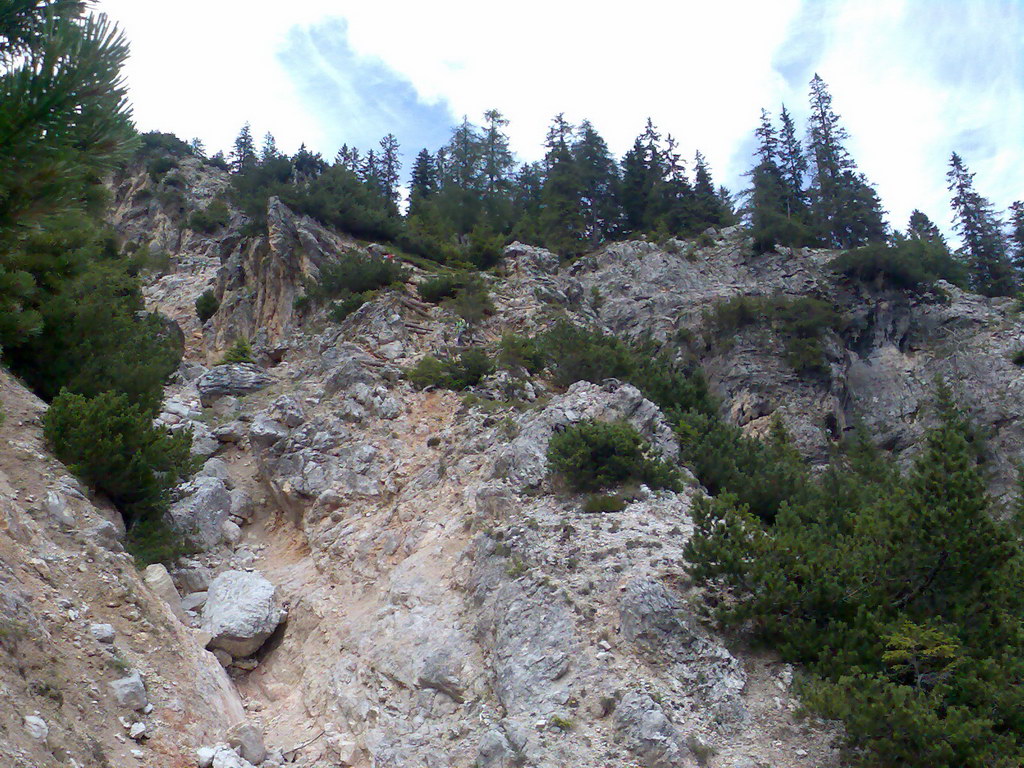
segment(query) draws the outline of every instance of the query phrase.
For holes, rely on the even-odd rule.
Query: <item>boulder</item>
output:
[[[638,693],[628,693],[615,709],[615,724],[620,735],[641,764],[650,768],[687,768],[693,764],[685,739],[650,696]]]
[[[196,384],[203,406],[211,406],[219,397],[244,395],[264,389],[273,382],[273,378],[254,363],[233,363],[213,367],[197,380]]]
[[[147,566],[143,573],[143,580],[148,587],[167,604],[174,615],[183,623],[187,620],[181,605],[181,598],[165,566],[158,563]]]
[[[227,731],[226,738],[229,745],[238,752],[241,757],[250,762],[256,764],[262,763],[267,754],[262,735],[259,729],[247,722],[241,722],[233,726]]]
[[[259,573],[228,570],[219,576],[210,584],[206,603],[203,608],[201,629],[211,636],[206,648],[226,651],[236,658],[248,656],[256,652],[275,630],[284,616],[276,598],[276,588]]]
[[[99,546],[114,552],[120,552],[124,551],[121,541],[122,534],[112,522],[105,521],[84,530],[85,537]]]
[[[112,625],[108,624],[95,623],[90,625],[89,631],[92,636],[97,642],[105,644],[113,644],[115,637],[115,631]]]
[[[24,728],[29,737],[37,741],[44,742],[48,739],[49,731],[47,723],[40,717],[33,715],[24,717]]]
[[[120,705],[128,707],[135,711],[142,711],[149,705],[149,701],[144,682],[138,671],[134,671],[126,677],[113,681],[110,685],[116,699]]]
[[[221,479],[214,477],[198,477],[183,487],[189,494],[169,508],[169,515],[175,527],[189,535],[196,543],[208,548],[218,545],[222,539],[221,525],[228,517],[231,507],[231,497],[226,485]]]

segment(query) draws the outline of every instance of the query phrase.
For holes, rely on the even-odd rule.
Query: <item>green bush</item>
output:
[[[622,511],[627,505],[627,501],[620,494],[591,494],[585,500],[583,506],[583,512],[588,513],[610,513]]]
[[[941,423],[926,436],[924,450],[905,478],[864,439],[782,503],[769,526],[729,494],[698,501],[694,510],[695,533],[686,548],[692,577],[728,599],[716,602],[715,614],[724,624],[748,627],[779,650],[786,660],[805,664],[813,676],[804,701],[821,716],[842,719],[849,749],[847,764],[872,767],[951,768],[1020,764],[1024,757],[1024,618],[1024,556],[1018,541],[1019,521],[1001,514],[986,493],[985,481],[964,419],[940,397]]]
[[[249,341],[243,337],[238,337],[230,348],[225,353],[218,364],[228,364],[253,363],[253,351]]]
[[[546,358],[541,346],[536,339],[505,331],[499,343],[497,357],[498,362],[505,368],[522,368],[531,374],[537,374],[545,368]]]
[[[429,277],[417,285],[417,292],[424,301],[437,304],[446,299],[453,298],[458,290],[465,285],[467,278],[466,273],[446,272]]]
[[[942,279],[964,288],[968,287],[968,277],[966,265],[951,255],[942,244],[915,238],[901,241],[892,246],[874,245],[852,250],[842,254],[831,262],[830,266],[834,271],[864,283],[871,283],[880,288],[887,287],[913,291],[919,291],[933,286],[937,280]]]
[[[375,296],[376,292],[372,291],[368,291],[363,293],[352,294],[331,303],[328,312],[329,317],[335,322],[341,322]]]
[[[220,228],[227,225],[230,219],[230,212],[225,202],[218,198],[208,204],[206,208],[193,212],[189,219],[189,227],[193,230],[207,234],[211,234]]]
[[[550,471],[562,476],[574,491],[596,491],[628,481],[643,482],[654,488],[669,488],[677,490],[681,487],[678,473],[665,462],[652,456],[653,450],[632,426],[625,422],[584,421],[552,436],[548,447],[547,458]]]
[[[169,172],[178,167],[177,161],[170,157],[166,156],[158,156],[150,160],[146,166],[147,171],[152,180],[157,183],[161,183]]]
[[[405,377],[415,386],[420,389],[430,386],[459,391],[478,384],[482,378],[493,372],[494,368],[493,363],[481,349],[469,347],[456,358],[452,357],[439,358],[429,355],[423,358],[414,366],[405,372]]]
[[[351,252],[334,261],[321,265],[319,280],[307,286],[307,296],[314,300],[334,300],[347,298],[351,295],[380,289],[392,285],[402,285],[408,280],[409,274],[402,264],[395,260],[372,255]]]
[[[153,426],[151,416],[138,406],[131,405],[126,395],[109,392],[88,398],[64,390],[52,401],[44,418],[44,434],[57,456],[86,484],[109,497],[122,513],[129,528],[145,521],[149,531],[155,530],[167,508],[171,489],[186,478],[195,468],[190,456],[191,434],[187,431],[173,433]]]
[[[1017,350],[1012,356],[1011,360],[1013,364],[1020,367],[1024,367],[1024,349]]]
[[[195,300],[195,308],[197,316],[202,324],[208,320],[218,311],[220,304],[213,290],[207,289]]]
[[[828,376],[829,370],[822,344],[823,337],[829,331],[839,331],[843,321],[834,306],[825,301],[809,297],[791,298],[783,296],[752,296],[740,295],[716,305],[705,317],[712,338],[729,339],[744,328],[758,325],[769,326],[785,338],[785,359],[797,372],[810,375]]]
[[[472,276],[458,289],[453,297],[445,300],[442,305],[463,319],[468,325],[474,325],[493,313],[494,309],[487,286],[478,276]]]

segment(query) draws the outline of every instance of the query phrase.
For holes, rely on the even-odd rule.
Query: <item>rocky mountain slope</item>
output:
[[[679,453],[661,411],[628,384],[579,382],[563,392],[496,373],[467,396],[445,391],[417,391],[401,378],[401,369],[450,344],[496,340],[505,329],[534,333],[561,314],[629,339],[648,335],[701,362],[730,419],[757,434],[779,415],[811,461],[824,461],[831,443],[861,421],[899,456],[910,456],[925,425],[933,378],[944,375],[987,435],[999,492],[1008,489],[1020,450],[1024,376],[1009,360],[1024,341],[1010,302],[983,299],[947,285],[917,295],[878,289],[840,279],[826,266],[835,254],[816,250],[753,257],[741,229],[710,233],[698,242],[618,242],[565,266],[544,250],[513,244],[490,285],[496,312],[470,329],[442,308],[419,301],[413,288],[384,292],[340,323],[296,311],[294,301],[325,261],[369,247],[270,200],[266,237],[244,236],[240,213],[212,237],[188,230],[181,210],[200,207],[227,188],[226,176],[188,157],[179,162],[184,197],[170,205],[140,168],[116,180],[112,221],[126,242],[168,254],[170,267],[147,286],[148,303],[181,325],[187,358],[167,391],[161,422],[194,429],[193,451],[208,459],[199,475],[180,488],[170,515],[202,548],[169,572],[136,573],[117,542],[116,514],[85,495],[41,443],[38,403],[7,376],[2,383],[5,446],[1,450],[0,596],[9,623],[0,625],[0,681],[13,704],[0,719],[0,755],[13,765],[430,766],[838,766],[835,726],[800,716],[790,667],[703,623],[700,598],[685,579],[683,555],[697,483],[680,493],[644,491],[621,512],[592,514],[546,476],[545,452],[553,431],[587,418],[628,420],[666,457]],[[785,362],[783,338],[769,328],[745,327],[724,344],[705,333],[715,304],[740,294],[769,296],[820,297],[840,307],[848,322],[825,339],[828,376],[799,375]],[[258,365],[214,365],[239,335],[253,341]],[[201,326],[193,302],[207,288],[218,294],[220,310]]]

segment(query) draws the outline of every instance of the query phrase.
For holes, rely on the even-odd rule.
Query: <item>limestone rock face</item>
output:
[[[222,540],[222,524],[228,519],[232,505],[231,493],[222,478],[206,476],[196,478],[182,488],[186,495],[170,507],[168,514],[175,527],[207,548],[215,546]]]
[[[203,405],[210,405],[217,399],[224,396],[233,396],[249,394],[265,388],[272,383],[273,378],[256,365],[249,363],[235,363],[215,366],[197,379],[197,386]]]
[[[258,573],[238,571],[226,571],[213,580],[209,586],[206,603],[203,607],[201,629],[212,637],[207,646],[225,651],[236,658],[248,656],[256,652],[275,630],[283,618],[283,612],[277,601],[275,587]]]

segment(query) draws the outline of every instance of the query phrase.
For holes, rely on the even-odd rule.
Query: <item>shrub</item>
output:
[[[238,337],[230,348],[225,353],[219,362],[220,365],[228,364],[253,363],[253,350],[248,340],[243,337]]]
[[[901,241],[892,246],[872,245],[846,252],[832,261],[830,267],[837,272],[863,283],[874,283],[878,288],[887,287],[915,291],[932,287],[938,279],[942,279],[964,288],[968,287],[968,275],[965,265],[950,254],[942,244],[915,238]]]
[[[341,322],[375,296],[376,292],[370,291],[362,293],[352,294],[331,304],[328,313],[331,319],[335,322]]]
[[[584,421],[552,436],[548,447],[547,458],[550,471],[562,475],[572,489],[578,491],[595,491],[628,481],[643,482],[655,488],[681,488],[677,472],[663,461],[652,456],[652,449],[632,426],[625,422]]]
[[[172,170],[178,167],[177,161],[170,157],[166,156],[158,156],[150,160],[146,166],[147,171],[152,180],[158,184],[162,182],[167,174]]]
[[[446,299],[453,298],[458,290],[465,285],[467,278],[466,273],[447,272],[431,276],[417,285],[417,292],[424,301],[437,304]]]
[[[785,659],[806,664],[813,675],[804,700],[817,714],[844,720],[850,764],[861,766],[944,768],[1019,764],[1024,757],[1020,713],[1024,707],[1023,596],[1019,587],[1024,570],[1016,520],[1002,521],[988,494],[963,418],[943,405],[940,425],[927,434],[923,451],[905,478],[863,440],[781,506],[771,525],[765,525],[732,496],[698,501],[694,509],[695,532],[686,549],[692,577],[728,598],[718,603],[714,613],[722,623],[747,627],[779,649]]]
[[[588,513],[610,513],[622,511],[627,506],[627,502],[620,494],[591,494],[585,500],[583,506],[583,512]]]
[[[444,306],[459,316],[469,325],[474,325],[479,322],[485,317],[493,313],[494,309],[487,287],[483,280],[474,275],[466,281],[464,285],[457,290],[454,297],[444,301]]]
[[[331,300],[348,298],[352,294],[358,294],[383,288],[390,285],[402,285],[408,278],[408,271],[396,260],[373,255],[368,255],[352,252],[321,266],[319,280],[307,287],[307,296],[315,300]]]
[[[718,304],[705,316],[712,338],[729,338],[746,327],[757,325],[768,325],[785,337],[785,359],[798,373],[827,375],[829,371],[822,344],[824,333],[841,329],[841,318],[835,307],[825,301],[809,297],[791,298],[779,295],[767,297],[740,295]]]
[[[439,358],[429,355],[423,358],[414,366],[405,372],[405,377],[415,386],[420,389],[430,386],[459,391],[479,383],[482,378],[493,372],[494,367],[492,362],[483,351],[477,348],[468,348],[456,358],[451,357]]]
[[[546,359],[540,345],[536,339],[506,331],[499,342],[497,358],[499,363],[506,368],[522,368],[531,374],[539,373],[544,369]]]
[[[210,234],[229,223],[230,217],[229,209],[223,200],[215,199],[205,208],[192,213],[189,219],[189,228],[206,234]]]
[[[197,316],[202,324],[212,317],[219,309],[219,301],[212,289],[207,289],[195,300],[195,308]]]
[[[1020,367],[1024,367],[1024,349],[1020,349],[1013,354],[1011,358],[1012,363]]]
[[[170,490],[194,471],[194,463],[190,456],[191,434],[187,430],[172,434],[165,429],[154,427],[150,416],[139,407],[130,404],[126,395],[109,392],[88,398],[64,390],[54,399],[44,417],[44,434],[58,457],[86,484],[109,497],[121,512],[130,528],[143,521],[148,521],[148,530],[155,530],[168,505]]]

